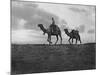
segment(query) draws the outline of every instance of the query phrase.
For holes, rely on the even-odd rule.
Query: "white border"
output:
[[[11,75],[7,72],[10,72],[10,64],[9,66],[10,62],[10,54],[11,56],[10,52],[11,54],[10,47],[10,0],[1,0],[0,3],[0,10],[1,8],[0,15],[0,61],[1,59],[0,64],[0,75]],[[96,10],[97,8],[96,14],[97,12],[96,16],[97,14],[96,20],[97,18],[96,31],[97,34],[96,38],[97,42],[96,40],[97,48],[96,47],[97,52],[97,69],[95,70],[89,70],[79,71],[75,71],[59,72],[47,73],[27,74],[28,75],[40,75],[38,74],[45,75],[58,75],[56,74],[61,75],[61,74],[63,75],[67,75],[65,74],[70,75],[76,75],[74,74],[79,75],[100,75],[99,73],[100,73],[99,71],[100,67],[100,51],[99,47],[100,37],[99,29],[100,31],[99,27],[100,29],[100,20],[99,22],[100,18],[99,20],[100,14],[100,4],[99,0],[26,0],[29,1],[37,1],[48,2],[63,3],[79,4],[92,5],[96,5]]]

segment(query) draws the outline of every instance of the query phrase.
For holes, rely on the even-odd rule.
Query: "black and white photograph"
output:
[[[11,17],[11,28],[10,26],[11,34],[11,75],[26,74],[43,73],[71,71],[88,70],[95,70],[96,68],[96,6],[94,5],[70,4],[64,3],[42,2],[36,1],[25,1],[15,0],[11,0],[11,13],[10,11]]]

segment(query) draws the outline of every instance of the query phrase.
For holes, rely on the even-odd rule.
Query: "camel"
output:
[[[49,44],[52,44],[51,40],[51,36],[56,36],[57,39],[55,43],[56,45],[59,39],[58,36],[59,36],[61,40],[60,43],[61,45],[62,43],[62,39],[61,32],[60,28],[56,25],[55,31],[53,33],[50,28],[50,26],[48,29],[44,28],[43,24],[38,24],[38,28],[39,26],[42,31],[43,31],[43,34],[44,36],[46,32],[48,36],[47,42],[48,40]]]
[[[79,31],[77,30],[73,30],[70,32],[69,33],[68,29],[64,29],[66,35],[68,35],[70,37],[68,41],[69,41],[70,45],[71,44],[70,40],[72,39],[72,45],[73,43],[73,39],[76,39],[76,45],[78,40],[79,41],[80,41],[81,44],[80,34],[79,36]]]

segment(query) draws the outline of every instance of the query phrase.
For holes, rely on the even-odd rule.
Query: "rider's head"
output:
[[[52,16],[52,20],[54,20],[54,18]]]
[[[52,25],[56,24],[55,23],[55,21],[53,17],[52,18]]]

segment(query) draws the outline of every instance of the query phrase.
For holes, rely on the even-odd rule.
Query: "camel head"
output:
[[[43,24],[38,24],[38,27],[43,27]]]
[[[67,33],[68,37],[70,34],[67,28],[65,29],[64,30],[66,35]]]
[[[40,28],[43,32],[43,34],[44,36],[47,31],[44,27],[43,24],[38,24],[38,28],[39,26]]]
[[[64,29],[65,32],[69,32],[68,31],[67,27],[66,29]]]

